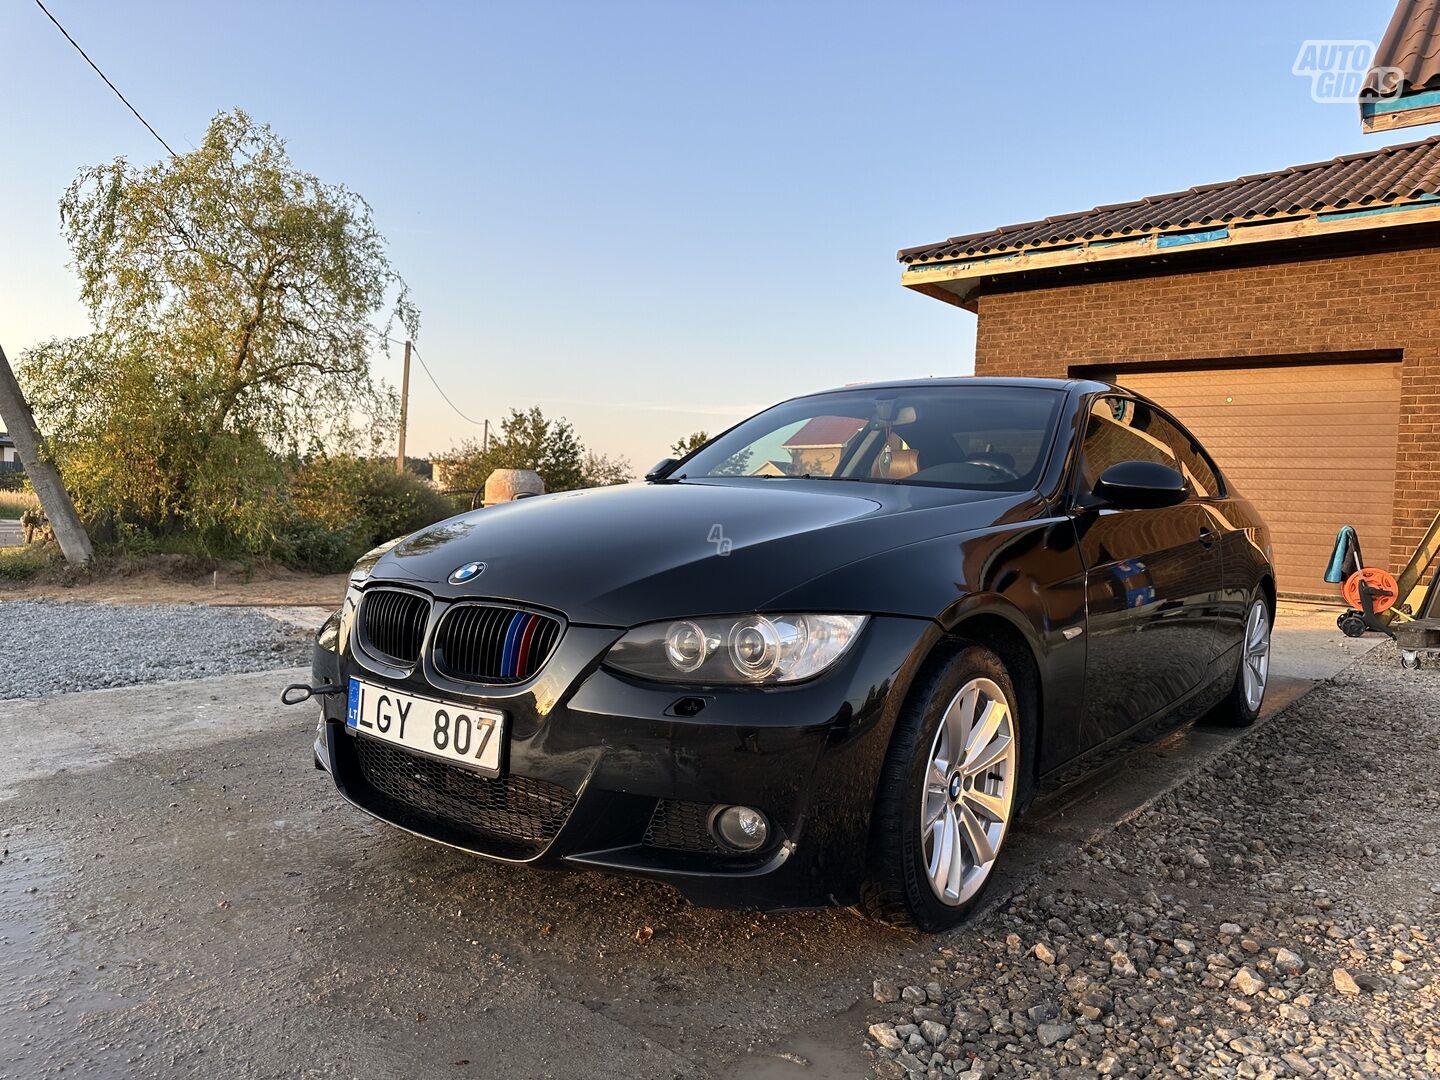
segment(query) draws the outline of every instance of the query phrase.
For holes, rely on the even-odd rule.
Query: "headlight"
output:
[[[342,603],[342,607],[331,613],[322,624],[317,632],[316,641],[319,646],[329,652],[339,652],[340,644],[340,624],[345,615],[346,605]],[[349,599],[347,594],[347,603]]]
[[[841,659],[862,629],[868,616],[817,614],[752,615],[678,620],[648,624],[630,631],[610,649],[605,663],[618,670],[655,680],[696,684],[757,684],[797,682],[817,675]]]

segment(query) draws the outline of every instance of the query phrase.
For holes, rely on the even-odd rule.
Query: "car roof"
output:
[[[848,384],[814,392],[818,394],[858,390],[863,391],[936,387],[966,387],[977,386],[1030,387],[1066,391],[1096,392],[1118,389],[1111,384],[1094,380],[1077,378],[1052,378],[996,376],[940,376]],[[806,398],[812,394],[797,395]]]

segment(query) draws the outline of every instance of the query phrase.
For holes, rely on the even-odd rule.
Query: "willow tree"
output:
[[[85,337],[44,343],[22,357],[21,376],[50,437],[51,448],[87,516],[150,529],[179,527],[263,533],[284,457],[366,437],[381,438],[394,426],[395,396],[371,374],[371,359],[384,351],[397,321],[413,336],[418,317],[363,198],[341,185],[327,183],[294,166],[280,137],[239,110],[215,116],[197,150],[144,167],[119,159],[81,171],[60,202],[61,222],[95,332]]]

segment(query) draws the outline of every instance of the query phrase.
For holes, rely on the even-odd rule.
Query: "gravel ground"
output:
[[[1440,669],[1402,673],[1393,646],[1386,645],[1260,728],[1200,773],[1051,873],[947,938],[925,971],[877,981],[867,1042],[878,1077],[989,1077],[1310,1076],[1440,1076],[1440,855],[1440,792],[1434,769],[1440,754]]]
[[[34,600],[0,602],[0,698],[40,697],[58,693],[289,667],[309,663],[311,634],[254,611],[193,605],[140,606]]]

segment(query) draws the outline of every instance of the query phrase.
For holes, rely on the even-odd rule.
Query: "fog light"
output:
[[[742,806],[729,806],[720,810],[713,818],[711,828],[721,842],[726,846],[739,851],[755,851],[764,846],[768,839],[769,827],[764,814],[753,808]]]

